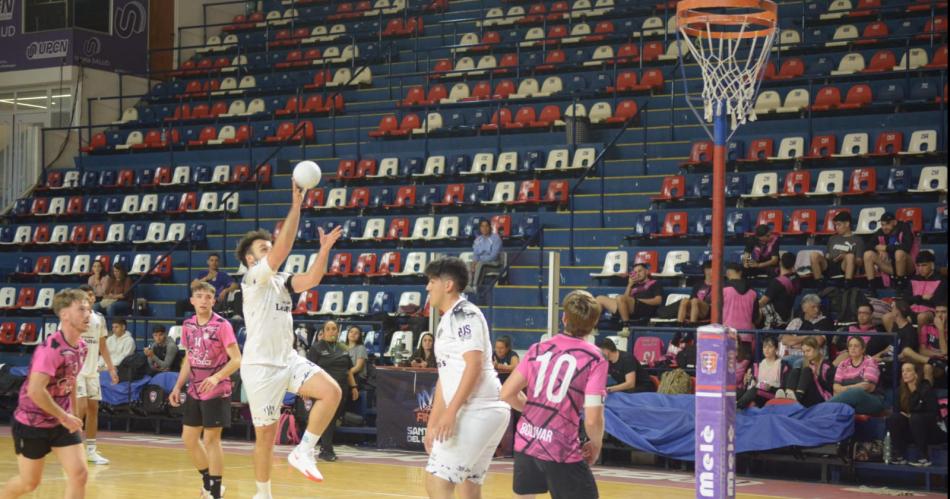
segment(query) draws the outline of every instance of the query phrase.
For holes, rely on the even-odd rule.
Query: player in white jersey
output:
[[[266,230],[251,231],[242,238],[237,247],[237,258],[249,268],[242,281],[243,307],[247,333],[240,370],[256,434],[253,458],[257,485],[256,499],[269,499],[273,449],[282,402],[287,391],[316,400],[310,412],[307,427],[299,445],[288,455],[288,462],[310,480],[318,482],[323,478],[317,468],[314,453],[320,434],[332,419],[341,398],[341,389],[335,381],[318,367],[298,354],[294,348],[291,293],[305,292],[319,284],[326,271],[330,250],[342,234],[339,226],[328,234],[320,229],[320,248],[316,262],[307,272],[295,275],[278,271],[292,250],[300,218],[300,210],[305,192],[294,185],[291,208],[276,239]]]
[[[492,344],[487,323],[480,309],[459,295],[466,287],[469,279],[467,265],[458,258],[450,257],[431,262],[425,269],[430,304],[442,314],[436,333],[435,346],[439,376],[425,437],[425,447],[430,456],[427,465],[426,489],[431,499],[453,499],[457,487],[462,498],[480,498],[482,485],[495,451],[507,428],[510,416],[510,407],[500,400],[500,383],[492,363]]]
[[[96,441],[98,422],[98,411],[101,398],[100,376],[98,371],[99,357],[103,359],[113,384],[117,384],[119,380],[116,368],[113,364],[106,343],[108,332],[104,315],[94,311],[90,315],[89,328],[80,335],[87,347],[87,353],[81,370],[77,378],[77,397],[76,416],[84,421],[87,461],[97,465],[107,465],[110,461],[98,453]],[[96,298],[93,288],[88,285],[82,285],[78,288],[85,292],[89,300],[90,306],[95,305]]]

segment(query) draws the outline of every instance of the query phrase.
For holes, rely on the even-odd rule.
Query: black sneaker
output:
[[[336,461],[337,459],[335,452],[331,451],[322,451],[318,454],[318,458],[323,461],[332,462]]]
[[[892,458],[890,462],[891,465],[906,465],[907,463],[906,459],[902,457],[895,457],[897,458]]]

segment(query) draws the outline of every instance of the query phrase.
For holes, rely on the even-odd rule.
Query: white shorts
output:
[[[267,426],[278,422],[284,397],[288,391],[296,394],[301,386],[312,376],[323,370],[305,358],[295,354],[288,366],[282,367],[266,365],[243,365],[240,370],[242,382],[246,395],[254,426]]]
[[[510,409],[506,406],[472,409],[464,408],[458,414],[454,437],[444,442],[434,441],[426,468],[428,473],[454,484],[459,484],[466,480],[478,484],[482,484],[496,450],[507,429],[510,417]]]
[[[99,373],[92,375],[78,375],[76,379],[77,385],[76,394],[77,398],[87,398],[98,401],[101,401],[101,395],[100,378]]]

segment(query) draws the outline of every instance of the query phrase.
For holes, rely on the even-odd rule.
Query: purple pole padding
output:
[[[734,329],[715,324],[698,327],[697,340],[695,411],[695,427],[696,445],[695,456],[696,498],[735,499],[735,427],[736,405],[736,350],[737,334]]]

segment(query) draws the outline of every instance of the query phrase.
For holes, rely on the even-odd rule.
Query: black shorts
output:
[[[231,419],[230,397],[223,397],[207,400],[201,400],[188,396],[183,405],[183,424],[186,426],[212,428],[229,428]]]
[[[838,277],[846,275],[842,266],[841,262],[835,261],[828,259],[827,268],[825,274],[830,277]]]
[[[540,460],[522,453],[515,452],[514,460],[513,492],[520,495],[542,494],[550,491],[552,499],[597,499],[599,495],[594,477],[589,466],[583,461],[575,463],[559,463]]]
[[[34,460],[42,459],[55,448],[82,444],[82,439],[79,431],[70,433],[62,424],[52,428],[41,428],[25,425],[14,419],[12,426],[12,435],[14,442],[15,453]]]

